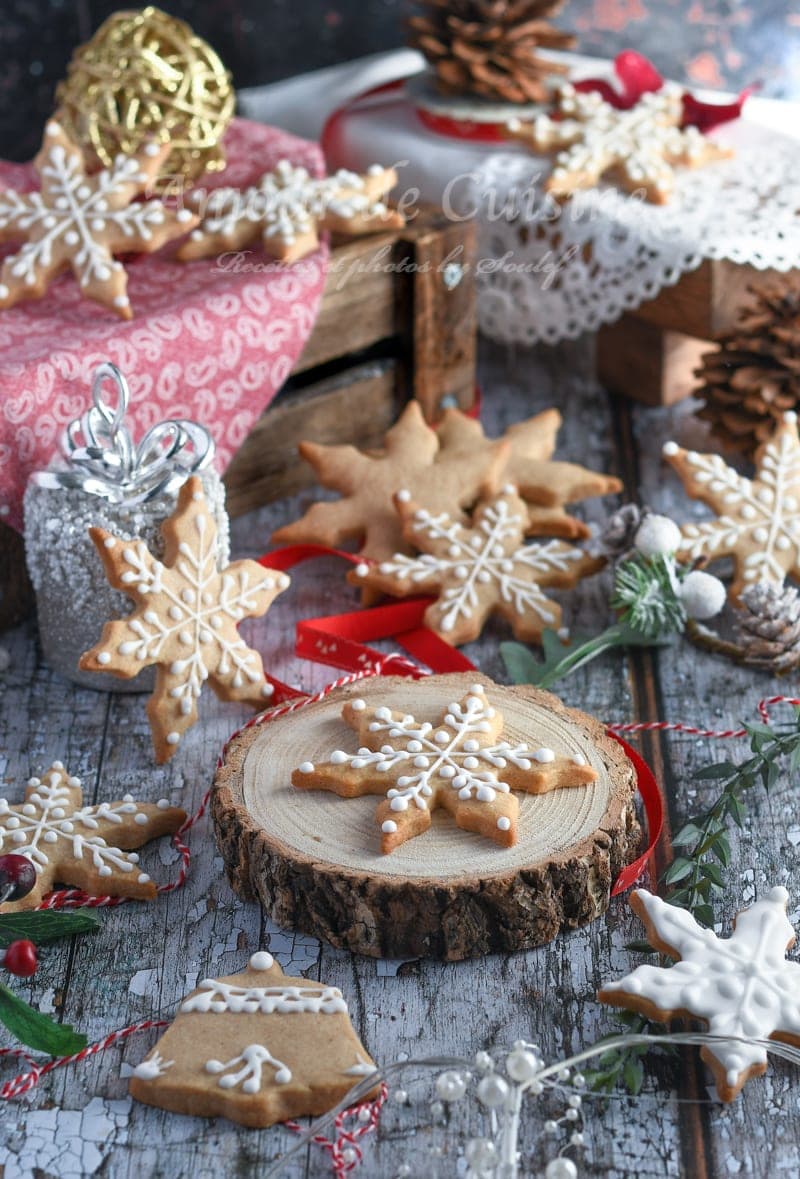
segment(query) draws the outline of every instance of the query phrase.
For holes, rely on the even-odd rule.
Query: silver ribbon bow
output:
[[[112,362],[104,362],[95,369],[91,389],[93,404],[83,416],[68,425],[63,445],[68,468],[37,472],[33,477],[36,484],[48,488],[77,488],[122,506],[136,506],[176,492],[189,476],[207,467],[214,458],[214,442],[207,429],[198,423],[183,419],[170,419],[153,426],[136,446],[124,421],[130,401],[129,387],[124,376]],[[113,381],[118,396],[116,408],[104,399],[103,386],[107,380]]]

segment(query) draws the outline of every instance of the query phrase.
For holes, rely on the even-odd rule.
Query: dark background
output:
[[[558,22],[577,31],[581,50],[609,56],[630,46],[650,55],[664,73],[702,85],[738,87],[760,79],[767,94],[800,97],[800,2],[787,3],[783,0],[569,0]],[[403,44],[403,17],[412,7],[403,0],[163,0],[159,7],[185,19],[216,48],[232,72],[237,87],[250,86]],[[23,160],[35,153],[44,119],[52,109],[54,89],[75,46],[88,38],[103,19],[118,8],[137,5],[113,0],[0,0],[0,156]]]

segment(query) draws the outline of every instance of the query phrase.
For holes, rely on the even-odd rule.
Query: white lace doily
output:
[[[550,162],[528,156],[494,153],[474,171],[458,196],[463,211],[476,211],[479,227],[478,297],[480,328],[492,338],[516,343],[555,342],[607,324],[654,296],[708,259],[722,259],[785,272],[800,265],[800,176],[797,160],[798,143],[739,123],[717,137],[735,149],[735,157],[698,170],[680,172],[672,201],[664,206],[651,205],[607,186],[577,195],[560,209],[540,189]]]

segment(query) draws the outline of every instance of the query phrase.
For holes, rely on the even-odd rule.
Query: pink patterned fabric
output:
[[[109,359],[121,369],[130,384],[132,431],[137,438],[154,423],[173,416],[193,418],[209,428],[217,444],[217,466],[223,470],[254,424],[289,375],[314,325],[325,277],[327,246],[290,267],[275,265],[256,247],[243,260],[250,270],[236,274],[213,258],[183,264],[174,260],[174,243],[155,255],[134,257],[127,265],[134,318],[129,323],[82,297],[72,276],[59,277],[45,297],[0,312],[0,511],[6,524],[22,529],[22,495],[30,472],[46,467],[59,449],[64,426],[88,407],[92,372],[98,363]],[[271,127],[235,119],[225,137],[228,168],[208,179],[209,186],[250,184],[284,157],[318,175],[324,172],[320,147]],[[24,190],[37,187],[32,167],[0,161],[0,185]],[[16,247],[0,248],[0,259]]]

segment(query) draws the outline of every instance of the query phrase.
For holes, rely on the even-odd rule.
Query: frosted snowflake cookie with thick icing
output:
[[[683,560],[708,563],[727,556],[734,560],[734,577],[728,594],[734,603],[748,586],[764,583],[782,586],[788,576],[800,581],[800,438],[796,414],[788,411],[772,437],[758,448],[755,457],[756,472],[752,480],[732,468],[717,454],[706,454],[685,450],[672,441],[665,443],[663,455],[677,472],[688,495],[703,502],[715,512],[716,519],[683,525],[679,555]]]
[[[666,84],[657,92],[644,94],[631,109],[618,110],[595,92],[580,93],[568,83],[557,91],[555,116],[543,114],[530,121],[513,120],[507,125],[506,136],[523,143],[534,152],[556,154],[555,165],[545,182],[544,189],[558,197],[566,197],[581,189],[594,188],[605,176],[612,176],[629,192],[642,191],[649,202],[665,204],[673,194],[676,167],[696,168],[731,155],[730,151],[714,143],[693,126],[684,127],[681,88]]]
[[[499,495],[479,505],[470,526],[444,512],[432,512],[416,504],[410,491],[399,491],[394,501],[402,523],[404,540],[419,551],[414,557],[399,552],[379,563],[356,565],[354,580],[394,596],[434,593],[436,599],[426,611],[425,624],[447,642],[457,646],[477,638],[490,615],[499,615],[509,622],[516,637],[525,642],[539,642],[543,630],[560,628],[562,607],[545,596],[546,587],[571,588],[583,577],[602,569],[604,562],[558,539],[525,542],[529,509],[511,485]]]
[[[405,224],[404,216],[385,205],[384,196],[397,184],[397,174],[394,169],[373,165],[364,176],[343,169],[325,178],[315,178],[305,169],[282,159],[273,171],[264,174],[257,185],[243,190],[222,188],[190,195],[187,202],[202,218],[178,253],[180,260],[191,260],[239,250],[259,240],[266,254],[283,262],[293,262],[313,251],[319,243],[319,233],[324,230],[355,236],[400,228]]]
[[[84,806],[80,779],[69,774],[62,763],[57,761],[43,777],[29,779],[23,804],[12,804],[0,798],[0,851],[24,856],[32,862],[37,876],[33,889],[23,898],[0,906],[4,910],[33,909],[58,884],[80,889],[94,896],[122,896],[151,901],[156,895],[156,884],[140,867],[136,850],[157,837],[178,832],[186,820],[186,813],[163,800],[153,804],[138,802],[128,793],[121,800]]]
[[[635,772],[622,748],[587,714],[566,709],[554,696],[526,686],[504,687],[474,672],[423,678],[377,677],[337,689],[289,714],[267,714],[230,741],[214,782],[211,804],[217,842],[233,885],[244,897],[259,899],[276,922],[323,938],[340,947],[375,956],[462,958],[476,954],[529,948],[592,919],[606,908],[613,880],[638,849],[639,830],[634,811]]]
[[[602,1002],[644,1014],[647,1018],[662,1021],[685,1017],[705,1020],[710,1033],[731,1038],[702,1046],[701,1056],[712,1069],[720,1099],[732,1102],[748,1080],[767,1071],[767,1051],[763,1042],[770,1039],[800,1047],[800,963],[784,958],[795,942],[795,932],[787,917],[788,891],[777,886],[736,917],[732,934],[726,940],[698,924],[690,912],[668,904],[646,890],[636,890],[631,897],[631,906],[645,924],[648,941],[658,951],[679,961],[669,966],[642,965],[627,976],[602,988],[597,996]]]
[[[10,307],[22,300],[42,297],[57,274],[71,269],[84,295],[108,307],[123,319],[130,319],[133,313],[127,294],[127,277],[122,263],[114,259],[115,254],[151,253],[192,229],[199,219],[187,209],[174,210],[155,199],[140,201],[135,198],[148,193],[172,147],[168,144],[148,144],[136,156],[117,156],[110,168],[88,175],[81,150],[53,119],[46,124],[44,140],[34,163],[42,181],[39,192],[22,193],[8,189],[0,191],[0,241],[25,241],[19,250],[5,259],[0,274],[0,308]]]
[[[264,705],[274,692],[265,676],[260,654],[248,646],[237,631],[242,619],[262,616],[290,581],[286,574],[269,570],[252,560],[237,561],[223,568],[218,568],[217,525],[204,497],[201,480],[194,475],[180,488],[175,513],[162,525],[165,547],[163,562],[155,559],[141,540],[123,541],[100,527],[89,530],[112,586],[130,596],[137,607],[128,618],[106,622],[100,641],[80,658],[80,669],[110,673],[127,679],[135,677],[145,666],[157,666],[156,687],[147,705],[157,762],[164,763],[173,755],[183,734],[196,722],[199,697],[207,681],[221,699]]]
[[[261,1128],[292,1118],[321,1115],[339,1102],[352,1087],[377,1070],[351,1025],[346,1002],[337,988],[302,978],[287,977],[268,951],[253,954],[245,971],[229,977],[204,979],[180,1005],[174,1021],[147,1056],[133,1069],[128,1087],[136,1100],[174,1112],[206,1117],[222,1116],[249,1127]]]

